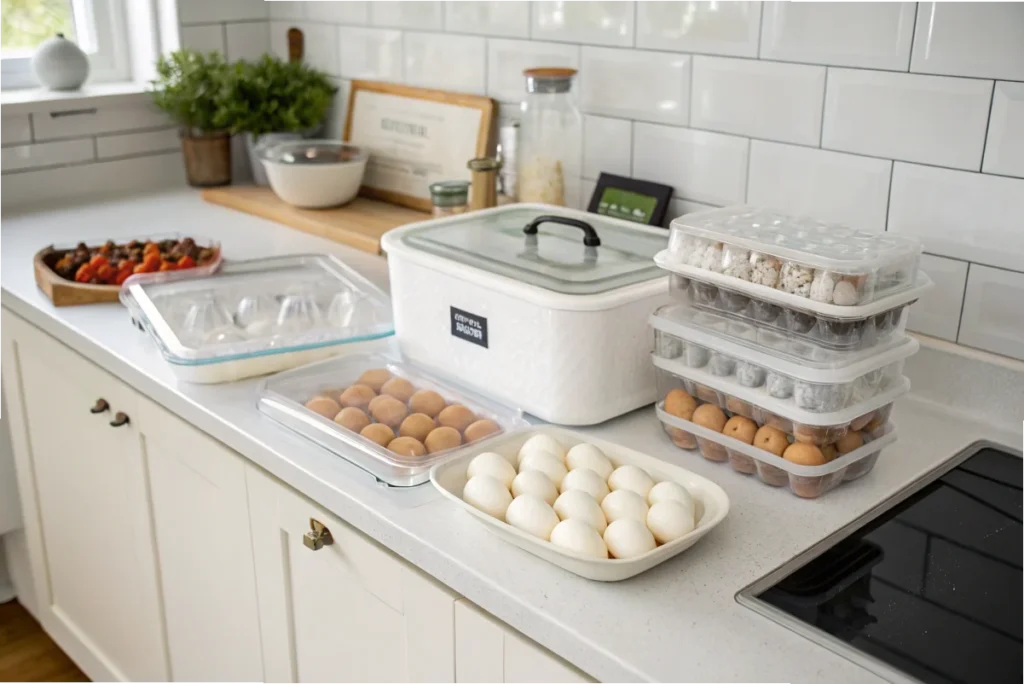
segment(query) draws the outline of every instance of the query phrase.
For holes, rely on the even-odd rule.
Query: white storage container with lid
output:
[[[592,425],[653,402],[656,397],[654,370],[650,363],[651,334],[646,319],[657,307],[669,301],[667,277],[651,260],[668,243],[665,231],[549,205],[518,204],[410,225],[385,233],[381,244],[388,256],[396,335],[404,357],[419,365],[450,376],[486,395],[551,422],[572,425]]]

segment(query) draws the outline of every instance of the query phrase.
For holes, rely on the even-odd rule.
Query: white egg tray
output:
[[[663,401],[656,404],[656,413],[666,432],[677,447],[686,450],[698,448],[705,459],[718,462],[728,462],[734,471],[744,474],[755,474],[762,483],[776,487],[788,487],[793,494],[802,498],[818,498],[843,483],[858,479],[872,470],[882,449],[897,441],[896,428],[890,422],[870,433],[865,433],[864,445],[821,466],[810,466],[793,463],[781,457],[723,434],[670,414],[663,410]]]
[[[667,256],[674,262],[721,276],[735,282],[785,293],[815,303],[845,307],[868,304],[886,295],[912,287],[923,247],[918,239],[887,233],[870,232],[752,207],[738,206],[699,212],[679,217],[672,221]]]
[[[545,426],[506,434],[489,442],[486,447],[469,450],[449,461],[433,467],[430,478],[435,487],[456,506],[483,522],[487,528],[506,541],[570,572],[592,580],[611,582],[630,578],[666,561],[691,547],[725,518],[730,506],[728,496],[717,484],[697,474],[648,455],[610,442],[591,438],[575,432],[552,426]],[[493,451],[505,457],[514,467],[519,449],[529,438],[538,433],[551,435],[568,449],[580,443],[590,443],[600,448],[616,467],[630,463],[645,470],[657,481],[673,481],[685,487],[694,498],[697,521],[695,529],[686,535],[634,558],[626,559],[593,559],[566,550],[526,533],[471,506],[462,499],[462,492],[467,480],[466,471],[473,457],[485,451]]]

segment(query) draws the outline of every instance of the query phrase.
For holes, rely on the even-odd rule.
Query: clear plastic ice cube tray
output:
[[[864,305],[914,285],[922,246],[917,239],[885,233],[874,233],[802,217],[789,216],[769,210],[740,206],[712,210],[685,215],[672,221],[666,261],[698,270],[721,274],[727,278],[804,298],[817,303],[841,306]]]

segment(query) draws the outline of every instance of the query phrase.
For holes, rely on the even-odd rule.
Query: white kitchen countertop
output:
[[[181,191],[3,218],[0,236],[0,277],[3,306],[35,324],[153,400],[204,430],[467,598],[600,680],[614,680],[860,682],[876,680],[873,674],[736,603],[737,592],[811,546],[977,439],[984,438],[1020,448],[1020,418],[993,426],[963,411],[913,394],[897,403],[893,416],[900,440],[882,453],[874,472],[817,500],[803,500],[672,446],[650,407],[583,431],[678,464],[720,483],[732,500],[729,518],[691,550],[640,576],[620,583],[604,584],[579,578],[499,540],[474,519],[439,498],[427,484],[412,491],[388,490],[348,462],[298,437],[259,414],[254,405],[259,379],[218,386],[180,384],[145,336],[133,327],[120,304],[54,308],[34,283],[31,257],[46,244],[129,239],[140,235],[173,232],[218,238],[228,259],[311,252],[332,252],[386,288],[386,261],[257,218],[203,203],[196,192]],[[913,365],[914,372],[941,373],[951,361]],[[1005,400],[1023,407],[1018,381]]]

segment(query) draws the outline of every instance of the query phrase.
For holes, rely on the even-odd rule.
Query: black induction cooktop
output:
[[[933,683],[994,684],[1022,682],[1022,456],[986,442],[978,442],[844,530],[830,543],[823,544],[740,593],[737,600],[887,679]]]

